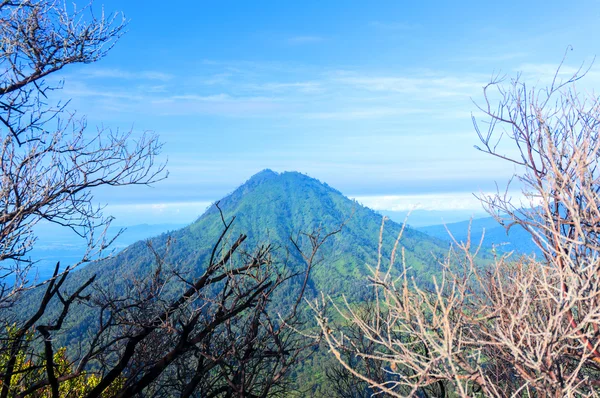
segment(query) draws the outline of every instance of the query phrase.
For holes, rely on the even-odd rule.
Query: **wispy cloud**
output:
[[[397,116],[413,114],[426,113],[428,109],[418,108],[390,107],[371,107],[373,106],[356,109],[349,109],[326,112],[314,112],[306,113],[305,117],[310,119],[333,120],[348,120],[371,119],[379,119]]]
[[[176,95],[168,97],[155,101],[156,102],[171,102],[180,100],[183,101],[206,102],[220,102],[231,101],[235,99],[226,94],[222,94],[206,95],[206,96],[194,94],[186,94],[184,95]]]
[[[566,62],[559,68],[558,64],[540,63],[524,63],[513,69],[513,73],[521,73],[521,81],[528,81],[531,88],[532,84],[540,88],[551,84],[554,79],[559,84],[568,80],[573,77],[585,77],[576,83],[577,90],[581,92],[586,91],[600,90],[600,68],[594,65],[593,60],[589,60],[580,64],[574,64]]]
[[[418,210],[441,211],[464,210],[482,210],[481,202],[474,194],[467,192],[439,192],[441,193],[417,195],[392,195],[370,196],[359,196],[353,197],[360,203],[375,210],[403,211]],[[514,192],[513,197],[517,200],[525,200],[524,196],[518,192]],[[488,195],[491,193],[482,193]],[[481,195],[478,192],[477,196]]]
[[[554,76],[557,72],[557,64],[543,64],[525,63],[515,68],[516,70],[526,74],[535,75],[542,77],[550,77]],[[567,65],[563,65],[557,73],[561,76],[570,76],[578,72],[580,69],[576,67]]]
[[[483,77],[479,78],[475,76],[455,76],[429,73],[417,75],[383,76],[365,74],[361,74],[354,72],[341,71],[334,75],[333,80],[343,84],[350,85],[362,89],[371,91],[388,92],[410,94],[418,96],[437,97],[468,96],[479,91],[486,81]]]
[[[89,98],[98,99],[107,98],[115,100],[121,99],[131,101],[142,101],[148,97],[141,94],[134,90],[126,90],[128,91],[105,88],[98,88],[92,87],[80,81],[70,80],[65,86],[62,94],[68,97],[77,99],[78,98]]]
[[[136,87],[140,92],[151,93],[167,93],[169,88],[167,85],[163,84],[151,85],[153,84],[141,84]]]
[[[295,36],[288,38],[287,42],[290,44],[295,45],[305,44],[316,43],[324,41],[324,38],[320,36],[308,35],[298,35],[300,36]]]
[[[307,94],[312,93],[318,93],[324,91],[323,82],[310,81],[308,82],[293,82],[289,83],[275,82],[269,82],[257,84],[248,84],[243,86],[244,88],[252,91],[282,93],[294,91]]]
[[[150,99],[138,104],[139,112],[150,112],[162,115],[193,115],[197,114],[216,115],[228,117],[253,117],[270,116],[282,107],[275,98],[264,97],[260,96],[243,96],[237,97],[226,94],[203,95],[193,94],[184,94],[165,97],[157,97]]]
[[[223,73],[219,73],[215,74],[208,78],[204,79],[202,79],[202,83],[206,85],[219,85],[228,84],[233,74],[229,72],[225,72]]]
[[[127,90],[114,87],[97,87],[93,85],[89,85],[84,81],[78,81],[70,80],[61,93],[72,98],[78,107],[84,106],[89,108],[102,109],[117,113],[131,113],[139,115],[214,115],[236,117],[257,117],[268,115],[281,108],[278,98],[258,95],[242,95],[236,96],[225,93],[204,94],[190,93],[173,94],[164,86],[144,87],[131,87]],[[86,111],[86,108],[78,110]]]
[[[188,77],[188,85],[183,92],[181,87],[175,88],[167,81],[154,80],[125,86],[112,78],[127,79],[136,74],[130,71],[111,69],[93,69],[91,75],[105,77],[104,82],[100,85],[101,79],[69,79],[63,93],[72,98],[85,98],[88,103],[95,103],[103,109],[120,113],[133,112],[137,114],[180,115],[204,114],[237,117],[263,117],[278,118],[282,116],[307,120],[389,120],[409,115],[431,113],[433,118],[463,117],[468,120],[469,114],[457,112],[457,98],[466,101],[479,93],[488,78],[472,74],[446,74],[440,71],[422,70],[386,74],[359,70],[336,70],[326,71],[297,66],[283,67],[276,69],[250,63],[240,63],[233,72],[233,65],[214,62],[207,66],[212,72]]]
[[[420,25],[409,23],[401,22],[395,21],[397,22],[393,22],[387,21],[389,22],[379,21],[371,21],[368,25],[378,29],[392,31],[408,31],[416,29]]]
[[[174,202],[152,203],[139,203],[111,205],[107,206],[105,211],[116,218],[116,224],[128,225],[139,224],[141,220],[152,220],[153,224],[168,223],[189,223],[193,221],[204,212],[211,204],[211,202],[204,201],[200,202]]]
[[[529,54],[525,52],[505,52],[507,53],[479,54],[465,57],[460,59],[460,61],[473,62],[487,62],[494,63],[503,61],[507,61],[525,57]]]
[[[132,79],[147,80],[168,81],[173,78],[173,75],[167,73],[156,71],[143,71],[135,72],[127,71],[120,69],[92,68],[83,70],[78,74],[82,77],[89,78],[97,78],[101,79],[104,78],[121,79],[134,80]]]

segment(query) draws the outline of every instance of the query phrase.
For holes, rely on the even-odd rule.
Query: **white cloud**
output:
[[[395,31],[408,31],[416,29],[420,25],[402,22],[391,22],[377,21],[373,21],[368,24],[371,26],[382,30]]]
[[[294,91],[307,94],[312,93],[319,93],[323,91],[322,82],[310,81],[308,82],[296,82],[286,83],[274,82],[270,82],[259,84],[248,84],[243,87],[249,90],[273,92],[280,93]]]
[[[225,73],[220,73],[214,74],[210,77],[206,79],[202,79],[202,83],[206,85],[222,85],[226,84],[230,82],[230,78],[234,75],[232,73],[228,72],[223,72]]]
[[[209,95],[185,94],[162,98],[157,97],[152,99],[151,104],[156,107],[152,111],[162,115],[206,114],[233,117],[249,117],[272,116],[276,110],[280,110],[281,106],[276,98],[253,96],[232,96],[223,93],[219,94]],[[143,107],[145,104],[138,104]],[[144,110],[149,110],[144,107]]]
[[[227,94],[221,93],[220,94],[206,95],[189,94],[181,95],[177,95],[165,98],[161,101],[168,102],[178,100],[187,101],[210,102],[219,102],[230,101],[234,99]],[[161,102],[160,100],[157,102]]]
[[[405,211],[414,210],[435,210],[440,211],[463,210],[469,210],[478,211],[482,209],[481,201],[473,194],[466,192],[447,192],[445,193],[410,195],[391,195],[369,196],[358,196],[354,197],[358,202],[375,210]],[[514,192],[511,196],[516,204],[521,203],[525,204],[528,202],[520,192]],[[484,192],[483,196],[492,194]],[[477,192],[477,196],[482,195]]]
[[[580,92],[592,89],[598,90],[600,87],[600,68],[591,61],[576,65],[566,63],[562,65],[559,70],[558,64],[554,64],[538,63],[540,64],[528,63],[522,64],[514,70],[522,74],[521,81],[533,84],[540,88],[551,84],[556,76],[556,83],[564,82],[575,76],[583,78],[575,83],[578,91]]]
[[[168,89],[167,85],[161,84],[159,85],[138,85],[137,88],[139,91],[147,93],[167,93]]]
[[[523,58],[528,56],[528,52],[508,52],[504,53],[492,53],[486,54],[484,53],[465,57],[457,59],[461,61],[472,62],[487,62],[494,63],[511,60],[519,58]]]
[[[213,203],[204,201],[198,202],[178,202],[156,203],[140,203],[130,204],[108,205],[104,211],[105,214],[109,214],[115,217],[114,225],[121,225],[152,224],[178,223],[188,223],[192,222],[203,213]]]
[[[143,71],[133,72],[120,69],[94,68],[86,68],[79,73],[79,75],[88,78],[105,78],[122,79],[133,80],[131,79],[150,80],[167,81],[172,79],[173,75],[157,71]]]
[[[273,111],[281,107],[278,98],[252,95],[236,96],[224,93],[204,94],[186,93],[171,95],[164,95],[170,91],[165,86],[139,86],[135,89],[126,91],[116,87],[99,87],[91,85],[84,81],[70,80],[61,93],[75,100],[74,104],[80,108],[82,103],[90,108],[108,110],[112,112],[123,113],[162,115],[184,115],[203,114],[235,117],[271,115]]]
[[[336,120],[347,120],[370,119],[377,119],[395,116],[427,113],[427,109],[396,107],[374,107],[366,107],[359,109],[350,109],[327,112],[318,112],[306,113],[304,117],[311,119]]]
[[[481,90],[487,80],[482,77],[468,76],[461,77],[457,76],[423,74],[412,76],[381,76],[360,74],[352,72],[339,72],[333,80],[340,83],[371,91],[390,92],[432,97],[469,96]]]
[[[558,64],[537,64],[527,63],[519,66],[516,70],[528,75],[537,76],[541,78],[545,78],[552,77],[557,73]],[[564,77],[574,75],[578,70],[578,68],[571,66],[563,65],[559,71],[559,75]]]
[[[288,39],[288,43],[291,44],[303,44],[316,43],[324,41],[324,38],[323,38],[319,36],[305,35],[301,35],[299,36],[295,36]]]
[[[108,98],[113,99],[121,99],[129,101],[144,101],[147,97],[136,93],[132,90],[130,91],[124,91],[105,88],[104,89],[91,87],[83,82],[74,80],[70,80],[65,86],[61,93],[71,98],[84,97],[89,97],[95,99]]]

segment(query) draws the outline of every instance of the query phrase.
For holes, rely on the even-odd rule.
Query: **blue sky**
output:
[[[470,193],[493,190],[495,181],[503,183],[515,170],[472,149],[477,139],[469,116],[476,109],[472,101],[482,101],[481,88],[495,73],[522,74],[534,83],[546,79],[559,63],[568,45],[572,46],[566,69],[592,59],[598,52],[600,2],[564,2],[554,1],[504,2],[302,1],[176,1],[97,1],[96,9],[103,3],[106,11],[122,11],[129,21],[128,32],[105,59],[95,64],[72,67],[61,72],[66,84],[61,95],[72,99],[71,108],[88,117],[89,124],[136,131],[154,130],[164,143],[170,177],[150,188],[117,189],[98,193],[97,197],[122,224],[181,222],[192,221],[208,204],[230,192],[255,173],[265,168],[302,171],[375,208],[403,210],[413,205],[432,210],[478,210],[478,205]],[[599,69],[595,66],[580,88],[592,88],[600,82]]]

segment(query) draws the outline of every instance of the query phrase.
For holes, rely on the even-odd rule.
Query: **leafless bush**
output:
[[[79,10],[74,5],[50,0],[0,1],[0,127],[0,293],[0,307],[12,305],[14,299],[26,289],[35,286],[30,270],[33,261],[28,255],[36,240],[33,228],[42,220],[70,228],[88,242],[88,250],[80,262],[85,262],[110,244],[104,233],[110,222],[110,218],[103,217],[101,207],[93,203],[93,190],[103,186],[115,186],[149,184],[164,177],[163,166],[155,165],[156,156],[161,148],[156,136],[146,135],[134,140],[130,133],[121,133],[100,129],[93,132],[86,128],[86,121],[67,111],[65,102],[53,103],[49,100],[50,92],[61,88],[61,83],[48,84],[45,78],[71,64],[96,62],[106,54],[123,33],[125,21],[117,15],[94,15],[91,4]],[[57,277],[68,269],[62,269]]]
[[[289,387],[289,371],[310,353],[316,342],[297,333],[305,325],[298,312],[318,250],[329,236],[338,232],[304,234],[304,239],[292,241],[306,265],[293,271],[274,258],[272,245],[261,245],[251,252],[241,250],[247,236],[241,235],[230,243],[226,238],[234,219],[227,222],[223,219],[223,231],[203,272],[191,279],[174,264],[165,263],[169,242],[159,249],[149,246],[155,257],[154,263],[140,278],[124,281],[118,289],[91,289],[95,276],[79,286],[72,294],[65,293],[65,275],[51,279],[36,313],[16,329],[19,336],[8,339],[8,349],[15,352],[1,371],[2,389],[9,396],[23,397],[40,393],[59,398],[62,384],[79,378],[88,382],[72,395],[77,397],[190,396],[218,396],[251,397],[283,396]],[[59,367],[56,360],[55,338],[66,329],[65,319],[77,302],[84,302],[98,318],[98,322],[88,327],[79,355],[70,355],[65,366]],[[274,301],[282,291],[292,296],[292,306],[274,309]],[[22,336],[34,325],[42,338],[43,349],[37,348],[37,335],[28,340]],[[297,278],[301,281],[299,289],[290,289],[286,282]],[[24,368],[17,358],[25,354],[29,364]],[[60,310],[53,312],[47,308],[52,299]],[[46,323],[41,320],[44,314],[52,320]],[[31,382],[32,375],[39,375]]]
[[[576,92],[574,84],[584,73],[578,73],[560,82],[560,68],[549,87],[528,89],[518,77],[505,86],[498,78],[484,88],[485,104],[480,109],[487,117],[487,132],[475,123],[482,145],[480,150],[517,165],[519,171],[516,180],[528,201],[527,206],[512,202],[507,191],[481,197],[490,212],[509,228],[517,224],[526,229],[542,252],[542,258],[497,256],[491,265],[477,259],[478,250],[469,242],[456,244],[441,266],[441,275],[434,279],[434,291],[426,290],[412,282],[405,262],[398,268],[393,254],[388,267],[375,266],[370,280],[376,292],[375,313],[365,320],[349,305],[336,305],[337,312],[377,348],[368,352],[360,349],[355,339],[331,327],[331,322],[321,310],[328,300],[314,305],[329,348],[345,369],[380,392],[392,396],[465,396],[507,397],[514,396],[554,397],[600,396],[600,278],[598,233],[600,228],[600,183],[598,171],[600,110],[598,98]],[[347,351],[363,358],[376,361],[386,375],[384,379],[371,377],[353,366],[342,354]],[[424,393],[423,388],[438,386],[436,393]]]

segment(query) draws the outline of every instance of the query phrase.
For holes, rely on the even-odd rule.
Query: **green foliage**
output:
[[[47,379],[44,358],[28,356],[22,347],[15,355],[16,363],[11,381],[10,395],[15,396],[24,392],[30,387]],[[94,372],[82,371],[76,376],[60,382],[59,387],[60,397],[69,398],[77,398],[86,396],[101,380]],[[53,361],[55,376],[59,379],[64,375],[74,375],[73,364],[69,361],[66,348],[62,347],[53,354]],[[103,396],[113,396],[120,388],[124,382],[123,378],[118,378],[104,391]],[[50,398],[52,395],[50,386],[45,386],[28,395],[33,398]],[[0,352],[0,369],[6,369],[8,362],[12,356],[8,350]],[[33,331],[26,336],[22,346],[26,346],[32,342],[34,336]],[[14,334],[14,327],[10,325],[7,329],[9,340]],[[2,385],[2,380],[0,380],[0,388]]]

